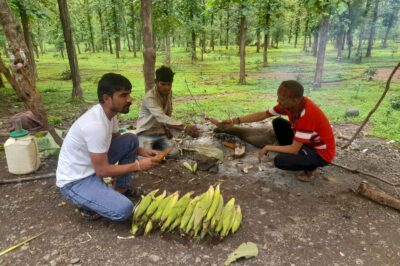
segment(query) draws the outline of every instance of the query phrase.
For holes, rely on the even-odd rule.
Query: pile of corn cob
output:
[[[240,205],[234,205],[235,199],[231,198],[224,207],[224,199],[220,192],[220,187],[218,184],[216,187],[210,186],[206,192],[191,199],[193,192],[187,193],[179,199],[179,191],[167,196],[166,191],[157,196],[158,189],[151,192],[142,198],[134,212],[131,233],[135,235],[144,232],[144,235],[148,235],[153,229],[159,228],[161,232],[169,232],[175,230],[179,230],[182,235],[186,235],[203,238],[208,234],[213,237],[225,238],[230,232],[235,233],[238,229],[242,220],[242,215]]]

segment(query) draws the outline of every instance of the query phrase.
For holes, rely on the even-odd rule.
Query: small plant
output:
[[[374,76],[377,74],[377,69],[375,68],[368,68],[363,74],[364,76],[368,77],[368,81],[372,81]]]
[[[358,83],[356,87],[356,94],[354,98],[358,99],[359,97],[359,92],[360,92],[362,88],[361,83]]]
[[[61,80],[70,80],[72,79],[72,75],[70,69],[65,69],[64,71],[59,74]]]
[[[391,108],[394,110],[398,110],[399,112],[400,108],[400,96],[396,96],[398,97],[394,97],[390,98],[390,100]]]

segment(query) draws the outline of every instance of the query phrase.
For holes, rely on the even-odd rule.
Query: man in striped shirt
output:
[[[277,92],[278,99],[277,100],[278,104],[269,110],[221,121],[216,124],[229,125],[260,121],[273,116],[279,116],[284,115],[288,116],[289,121],[279,117],[274,119],[272,123],[279,145],[267,145],[260,150],[258,155],[260,159],[270,151],[279,153],[274,160],[275,166],[281,169],[296,171],[301,170],[305,172],[297,178],[302,181],[310,181],[314,178],[313,174],[317,167],[322,167],[327,165],[333,161],[336,148],[332,128],[326,116],[316,104],[308,98],[303,96],[304,88],[299,82],[292,80],[288,80],[281,83]]]

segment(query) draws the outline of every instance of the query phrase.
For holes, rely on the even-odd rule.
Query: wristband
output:
[[[141,171],[140,163],[139,160],[136,160],[136,162],[138,165],[138,171]]]

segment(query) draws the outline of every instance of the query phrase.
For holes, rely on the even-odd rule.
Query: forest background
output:
[[[0,12],[1,22],[0,34],[1,60],[8,66],[12,52],[19,44],[8,34],[13,26],[6,19],[14,17],[15,26],[21,28],[29,67],[28,74],[33,76],[34,86],[40,96],[39,103],[29,104],[27,98],[18,94],[18,88],[10,85],[3,70],[0,85],[0,108],[3,120],[17,112],[43,104],[46,114],[42,116],[52,126],[66,128],[86,109],[97,102],[96,88],[98,79],[106,72],[120,73],[130,79],[133,85],[132,95],[134,103],[129,114],[120,116],[122,120],[133,120],[137,117],[144,92],[153,86],[154,69],[162,65],[170,65],[176,74],[173,88],[174,96],[174,116],[200,123],[203,113],[220,119],[269,108],[276,102],[276,90],[282,80],[295,79],[305,85],[306,95],[318,103],[333,123],[358,123],[363,120],[383,92],[386,80],[394,66],[399,62],[400,30],[399,16],[400,0],[348,0],[344,1],[296,0],[273,1],[269,0],[233,0],[229,1],[211,0],[191,1],[187,0],[127,1],[105,0],[58,1],[40,0],[0,0],[0,7],[10,7]],[[396,73],[388,95],[370,121],[372,135],[400,141],[400,77]],[[348,108],[357,108],[361,114],[356,117],[345,116]],[[12,77],[18,77],[18,71],[8,67]],[[68,37],[68,26],[72,34]]]

